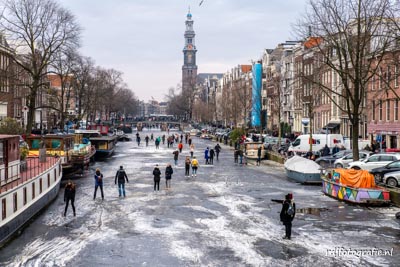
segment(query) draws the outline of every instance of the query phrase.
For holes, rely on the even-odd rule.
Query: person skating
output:
[[[290,193],[285,196],[285,201],[283,202],[282,209],[280,213],[280,218],[281,222],[285,225],[285,234],[284,239],[291,239],[291,234],[292,222],[295,216],[296,208],[296,206],[293,200],[293,195]]]
[[[190,175],[189,171],[190,172],[191,161],[188,155],[185,160],[185,177],[189,177]]]
[[[166,188],[167,190],[171,188],[171,182],[173,171],[172,167],[170,166],[172,165],[168,163],[165,171],[166,184]]]
[[[74,203],[76,190],[76,185],[70,180],[69,180],[65,187],[64,192],[64,202],[66,205],[65,204],[64,216],[65,218],[68,208],[70,200],[73,211],[73,216],[76,216],[76,212]]]
[[[182,153],[183,145],[182,140],[178,145],[179,152]]]
[[[145,138],[146,148],[148,145],[149,141],[149,137],[147,134]]]
[[[124,169],[123,170],[123,166],[120,166],[120,168],[117,172],[115,176],[115,183],[116,185],[118,180],[118,183],[119,197],[124,196],[122,197],[126,197],[125,186],[125,179],[127,183],[129,182],[128,179],[127,175]]]
[[[205,164],[209,164],[209,148],[207,147],[204,152]]]
[[[243,163],[243,158],[244,154],[242,149],[239,148],[238,153],[240,161],[239,163],[242,165]]]
[[[159,191],[159,188],[161,176],[161,172],[159,168],[158,169],[158,165],[157,163],[153,171],[154,181],[154,191]]]
[[[160,137],[157,137],[155,141],[156,150],[157,149],[159,149],[160,139]]]
[[[163,146],[165,143],[165,134],[163,134],[162,139]],[[169,146],[168,145],[168,147],[169,147]]]
[[[221,150],[221,146],[217,143],[217,144],[214,149],[216,153],[216,158],[218,162],[219,159],[219,154]]]
[[[199,164],[197,159],[195,158],[197,157],[193,157],[192,162],[191,160],[192,170],[192,177],[194,176],[196,177],[197,175],[197,171]]]
[[[239,151],[236,149],[234,151],[234,163],[237,164],[238,164]]]
[[[189,147],[192,143],[192,141],[191,137],[189,137],[188,141]]]
[[[262,149],[260,144],[257,150],[257,160],[256,165],[259,166],[260,166],[261,159]]]
[[[179,152],[180,151],[176,150],[172,153],[174,156],[174,158],[175,166],[179,165],[178,164],[178,160]]]
[[[191,158],[193,158],[194,152],[195,147],[194,144],[191,144],[190,147],[190,152]]]
[[[139,147],[140,145],[140,143],[141,139],[139,135],[137,138],[137,143]]]
[[[94,178],[95,180],[95,188],[93,200],[97,199],[96,198],[96,194],[99,186],[100,188],[102,200],[104,200],[103,183],[103,174],[101,173],[99,168],[97,168],[95,172]]]
[[[211,148],[209,152],[209,163],[212,164],[213,164],[213,161],[215,153],[213,148]]]
[[[151,135],[150,140],[153,141],[154,139],[153,133],[151,133]]]

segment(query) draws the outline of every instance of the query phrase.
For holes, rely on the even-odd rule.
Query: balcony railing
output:
[[[30,157],[24,161],[17,164],[8,166],[7,168],[4,166],[0,166],[0,193],[5,192],[14,188],[38,176],[56,164],[61,159],[58,157],[46,157],[46,162],[40,162],[38,157]],[[4,174],[8,173],[8,175]]]

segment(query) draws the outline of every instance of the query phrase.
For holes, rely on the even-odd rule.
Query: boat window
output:
[[[40,140],[38,139],[34,139],[33,141],[32,139],[32,144],[31,145],[32,149],[39,149],[40,145]]]
[[[51,148],[54,149],[59,149],[61,146],[61,141],[56,139],[52,139],[51,142]]]

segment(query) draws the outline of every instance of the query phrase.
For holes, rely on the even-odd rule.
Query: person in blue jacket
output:
[[[97,199],[96,198],[96,195],[98,187],[100,187],[101,194],[102,198],[102,200],[104,200],[103,185],[103,174],[101,173],[99,168],[97,168],[94,176],[95,182],[95,188],[93,200]]]

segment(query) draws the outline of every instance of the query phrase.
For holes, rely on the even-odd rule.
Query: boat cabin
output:
[[[29,147],[29,156],[39,156],[39,148],[46,148],[46,155],[57,155],[63,157],[67,157],[74,147],[74,135],[45,135],[43,136],[30,136],[26,138],[26,142],[28,143]]]
[[[18,134],[14,136],[12,135],[0,135],[0,185],[2,185],[17,179],[19,178],[20,170],[19,166],[20,162],[19,138]]]

